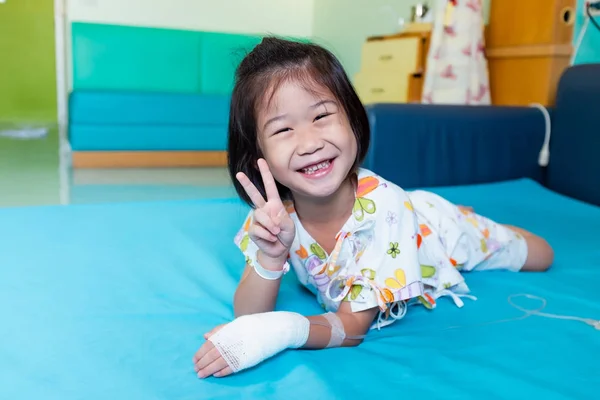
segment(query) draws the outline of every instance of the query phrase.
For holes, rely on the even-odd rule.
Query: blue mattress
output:
[[[374,333],[358,348],[285,352],[256,368],[228,378],[199,380],[194,374],[191,359],[207,330],[232,318],[232,296],[241,272],[243,259],[231,241],[247,209],[236,200],[210,200],[9,209],[0,210],[0,399],[234,399],[279,399],[390,398],[533,398],[534,394],[545,399],[596,398],[600,387],[600,332],[580,322],[532,317],[512,322],[482,325],[486,322],[522,316],[506,302],[511,293],[529,293],[547,298],[547,311],[600,319],[600,248],[599,243],[600,209],[559,196],[526,179],[510,182],[434,190],[453,201],[474,206],[480,212],[502,222],[521,225],[548,238],[557,253],[555,267],[545,274],[486,272],[469,274],[467,280],[479,301],[467,301],[464,309],[458,309],[448,300],[442,300],[434,312],[415,307],[401,322]],[[278,308],[312,314],[321,312],[313,298],[296,284],[292,273],[285,277]]]

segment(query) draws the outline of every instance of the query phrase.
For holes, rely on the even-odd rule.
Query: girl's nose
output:
[[[298,140],[297,151],[299,155],[305,155],[314,153],[320,150],[324,147],[324,141],[316,131],[309,129],[304,131],[301,135],[298,135]]]

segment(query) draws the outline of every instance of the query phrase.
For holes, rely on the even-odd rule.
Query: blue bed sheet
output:
[[[473,205],[479,212],[505,223],[518,224],[547,237],[556,250],[556,265],[546,274],[482,272],[468,274],[468,282],[479,301],[466,301],[465,307],[459,310],[448,300],[442,300],[433,312],[414,307],[401,322],[373,333],[361,347],[312,351],[288,351],[251,370],[228,378],[199,380],[192,369],[191,356],[203,342],[202,333],[232,318],[232,296],[241,272],[243,259],[231,241],[247,210],[236,200],[212,200],[2,209],[0,217],[0,399],[115,399],[298,399],[375,398],[511,399],[539,397],[546,399],[596,398],[600,387],[600,332],[582,323],[533,317],[511,322],[481,325],[486,322],[518,317],[523,314],[507,305],[507,295],[526,292],[547,298],[547,312],[577,315],[600,319],[600,209],[552,193],[530,180],[501,183],[434,190],[455,202]],[[286,275],[278,308],[312,314],[321,312],[311,295],[298,287],[292,274]]]

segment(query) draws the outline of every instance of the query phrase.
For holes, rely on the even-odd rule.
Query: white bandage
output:
[[[276,271],[268,270],[263,267],[259,261],[258,256],[258,251],[247,259],[247,263],[252,266],[257,274],[264,279],[269,280],[275,280],[279,279],[284,275],[290,270],[290,264],[286,261],[283,265],[281,269]]]
[[[346,336],[344,327],[343,323],[339,317],[334,313],[330,312],[322,315],[329,323],[331,327],[331,334],[329,342],[326,348],[335,347],[340,347],[343,343]]]
[[[252,367],[286,349],[291,348],[299,348],[307,342],[310,328],[310,323],[307,318],[297,313],[279,311],[257,314],[253,314],[240,317],[225,326],[209,338],[233,372],[237,372]]]
[[[253,265],[255,271],[258,275],[264,279],[269,280],[275,280],[280,279],[283,275],[289,271],[289,263],[286,261],[281,270],[275,271],[265,269],[260,263],[256,260]]]

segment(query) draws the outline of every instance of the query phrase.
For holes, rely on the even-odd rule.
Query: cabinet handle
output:
[[[393,59],[393,56],[389,54],[385,55],[382,55],[378,58],[382,61],[388,61]]]
[[[386,91],[382,88],[373,88],[372,87],[371,92],[375,94],[376,93],[383,93]]]
[[[570,26],[574,24],[575,18],[575,12],[573,8],[574,7],[564,7],[560,12],[560,17],[562,21],[565,25]]]

